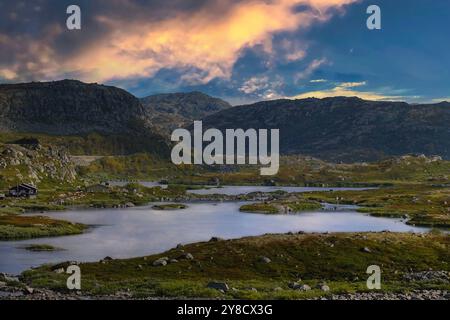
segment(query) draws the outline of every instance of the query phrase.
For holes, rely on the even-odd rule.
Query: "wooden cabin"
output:
[[[27,197],[36,196],[38,193],[38,189],[34,186],[30,184],[21,183],[9,189],[9,196],[14,197]]]

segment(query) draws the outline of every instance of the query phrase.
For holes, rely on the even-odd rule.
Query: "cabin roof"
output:
[[[36,190],[38,189],[34,186],[29,184],[21,183],[23,184],[20,184],[11,188],[10,189],[10,190],[20,188],[35,190]]]

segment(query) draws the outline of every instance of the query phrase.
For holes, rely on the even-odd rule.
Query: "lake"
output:
[[[158,211],[149,206],[121,209],[104,209],[72,210],[64,212],[52,212],[44,214],[50,217],[84,223],[93,226],[86,234],[53,238],[42,238],[22,241],[0,242],[0,272],[17,274],[31,267],[51,262],[72,261],[97,261],[107,256],[115,258],[127,258],[159,253],[174,247],[180,243],[189,243],[209,240],[213,235],[228,239],[268,233],[280,233],[304,231],[309,232],[356,232],[389,230],[395,232],[424,232],[428,229],[409,226],[397,219],[372,217],[355,212],[355,206],[340,206],[338,211],[320,211],[286,215],[267,215],[238,212],[242,202],[221,202],[219,203],[191,203],[187,209],[176,211]],[[49,244],[66,250],[50,252],[31,252],[22,248],[29,244]]]

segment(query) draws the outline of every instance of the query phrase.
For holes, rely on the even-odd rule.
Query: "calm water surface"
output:
[[[107,256],[115,258],[126,258],[158,253],[174,247],[179,243],[189,243],[209,240],[213,235],[228,239],[267,233],[283,233],[291,231],[322,232],[380,231],[387,230],[398,232],[423,232],[427,229],[411,227],[399,220],[393,219],[372,217],[355,212],[352,206],[343,206],[337,211],[319,211],[288,215],[265,215],[238,212],[242,202],[227,202],[225,203],[192,203],[187,209],[178,211],[163,211],[153,210],[151,206],[123,209],[77,210],[64,212],[46,213],[47,216],[88,224],[94,226],[86,233],[81,235],[8,242],[0,242],[0,272],[17,274],[26,269],[46,263],[71,260],[80,261],[97,261]],[[49,244],[66,250],[51,252],[30,252],[23,249],[26,244]]]
[[[296,187],[274,186],[222,186],[224,187],[212,188],[201,189],[195,190],[188,190],[189,193],[204,195],[205,194],[217,194],[234,195],[245,194],[253,192],[266,192],[285,191],[290,193],[295,192],[301,192],[324,191],[332,191],[357,190],[361,190],[374,189],[372,188],[332,188],[310,187]]]

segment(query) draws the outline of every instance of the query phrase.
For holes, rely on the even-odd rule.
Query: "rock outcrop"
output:
[[[0,187],[5,188],[12,186],[19,183],[29,183],[37,185],[42,182],[63,183],[65,184],[74,182],[77,178],[77,174],[74,165],[67,154],[62,149],[52,146],[48,146],[34,145],[31,147],[9,144],[0,144]]]
[[[40,133],[63,136],[83,136],[93,133],[97,133],[107,137],[116,148],[117,154],[146,151],[168,155],[169,149],[164,139],[154,132],[147,118],[143,107],[138,99],[124,90],[114,87],[95,84],[88,84],[73,80],[63,80],[63,81],[0,85],[0,131],[22,133]]]

